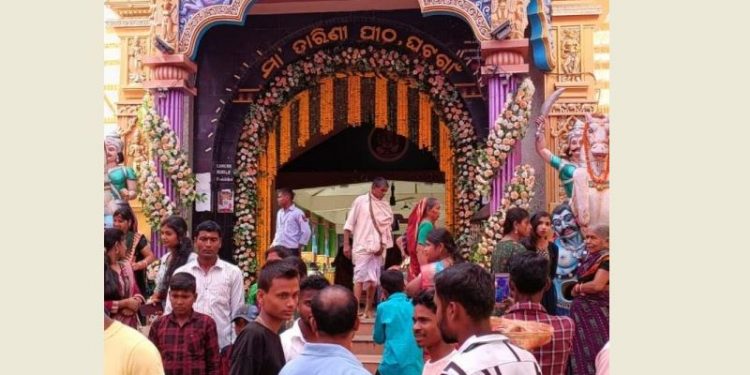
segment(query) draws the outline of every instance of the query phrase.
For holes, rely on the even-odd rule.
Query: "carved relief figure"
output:
[[[178,0],[164,0],[162,4],[162,12],[163,16],[162,23],[162,30],[161,35],[164,41],[171,46],[175,46],[177,45],[179,21]]]
[[[576,29],[563,29],[562,52],[562,61],[563,73],[570,74],[580,73],[579,59],[580,49],[580,30]]]
[[[504,21],[508,19],[508,0],[493,0],[491,7],[492,11],[492,26],[495,27]]]
[[[141,83],[145,78],[142,61],[142,59],[146,52],[146,39],[139,37],[129,39],[128,46],[128,83]]]
[[[509,13],[511,22],[510,26],[511,30],[509,34],[509,39],[523,39],[525,30],[528,25],[527,8],[530,0],[511,0],[513,5]]]

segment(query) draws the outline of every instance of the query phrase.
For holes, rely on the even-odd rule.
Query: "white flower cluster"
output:
[[[199,196],[195,190],[196,178],[189,165],[187,154],[181,149],[176,136],[167,119],[160,116],[153,106],[150,98],[146,97],[141,108],[141,125],[144,133],[150,142],[153,154],[162,166],[162,170],[174,183],[182,205],[188,206],[197,199],[204,199],[203,195]]]
[[[135,162],[138,166],[138,183],[140,186],[138,197],[142,204],[144,212],[151,227],[158,228],[162,220],[170,215],[174,214],[175,206],[166,191],[156,170],[155,162],[149,160],[145,160],[142,156]]]
[[[488,193],[490,189],[490,183],[495,175],[496,171],[504,165],[511,151],[517,142],[521,140],[525,135],[530,116],[531,100],[535,90],[531,81],[528,77],[521,84],[513,96],[513,100],[506,102],[488,136],[486,147],[478,156],[479,172],[476,179],[478,192],[483,195]]]

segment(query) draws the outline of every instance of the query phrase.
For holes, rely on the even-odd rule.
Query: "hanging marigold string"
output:
[[[408,138],[408,83],[404,80],[399,80],[397,86],[397,134]]]
[[[387,81],[385,78],[378,77],[375,81],[375,127],[380,128],[386,128],[388,121],[388,114],[387,116],[388,106]]]
[[[268,152],[261,152],[259,155],[259,166],[257,190],[258,200],[258,212],[264,212],[262,209],[265,203],[266,197],[266,187],[268,184]],[[265,258],[265,251],[268,238],[268,225],[265,214],[261,215],[257,215],[258,219],[255,223],[259,229],[258,234],[258,241],[259,245],[258,252],[260,262],[263,263]]]
[[[452,198],[453,196],[453,186],[454,182],[453,173],[452,151],[450,147],[450,132],[446,125],[441,121],[439,125],[440,159],[440,169],[444,172],[445,178],[445,226],[452,231],[454,230],[453,226],[454,202]]]
[[[280,118],[279,155],[280,159],[278,164],[282,165],[288,161],[290,157],[291,153],[291,114],[290,116],[291,108],[291,103],[283,107],[280,114]]]
[[[267,143],[267,158],[268,172],[269,178],[276,175],[276,168],[278,164],[276,157],[276,134],[275,130],[271,130],[268,134]]]
[[[431,123],[432,115],[430,99],[425,93],[420,92],[419,97],[419,138],[418,147],[421,149],[431,149]]]
[[[348,95],[348,99],[347,118],[349,126],[360,126],[362,122],[361,117],[361,99],[360,76],[349,76],[347,85]],[[342,103],[336,103],[340,105]]]
[[[334,127],[333,98],[333,79],[330,77],[326,77],[320,81],[320,100],[321,104],[320,117],[320,132],[322,135],[326,135],[332,131]]]
[[[308,141],[310,137],[309,110],[310,112],[310,97],[309,90],[304,90],[299,96],[299,117],[298,121],[299,127],[299,136],[297,142],[297,147],[302,147],[306,146]]]

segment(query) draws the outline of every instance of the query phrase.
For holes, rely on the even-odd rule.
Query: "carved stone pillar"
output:
[[[553,154],[566,157],[568,134],[576,119],[583,120],[585,113],[599,112],[598,103],[597,82],[594,75],[595,59],[594,33],[600,29],[600,24],[608,12],[606,2],[598,0],[569,2],[557,1],[552,2],[552,22],[551,33],[556,49],[556,64],[550,75],[545,73],[544,82],[545,97],[561,87],[566,89],[552,108],[548,120],[547,145]],[[565,199],[565,193],[558,176],[558,172],[550,166],[545,167],[545,190],[547,209],[550,211]]]
[[[144,64],[150,68],[150,79],[145,82],[143,86],[151,91],[156,109],[160,116],[168,121],[176,135],[179,147],[183,148],[188,154],[187,136],[189,119],[184,118],[185,109],[190,106],[193,98],[197,93],[196,89],[193,87],[194,75],[197,71],[197,66],[184,55],[161,55],[151,56],[144,59]],[[160,163],[155,163],[169,197],[179,206],[178,197],[172,185],[172,181],[162,172]],[[152,245],[157,256],[165,254],[165,249],[159,244],[157,230],[152,232]],[[181,212],[182,216],[189,222],[189,212]]]
[[[528,39],[515,39],[513,40],[482,42],[481,46],[484,63],[482,70],[483,77],[488,83],[489,117],[489,129],[493,127],[498,115],[511,95],[517,88],[520,82],[520,76],[528,74],[529,70],[528,59]],[[496,174],[492,184],[490,199],[490,215],[499,209],[502,198],[505,182],[512,178],[514,168],[521,163],[521,145],[519,141],[515,146],[505,163]]]

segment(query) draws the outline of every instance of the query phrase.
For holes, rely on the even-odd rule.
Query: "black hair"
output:
[[[274,260],[265,264],[265,265],[260,272],[258,280],[258,289],[267,292],[270,290],[273,279],[281,278],[286,279],[299,278],[299,273],[294,264],[281,260]]]
[[[283,247],[279,246],[273,246],[267,250],[265,254],[265,258],[267,259],[270,254],[275,252],[280,257],[278,258],[284,259],[289,257],[293,254],[287,249]]]
[[[222,236],[222,230],[218,223],[211,220],[207,220],[202,222],[196,227],[195,232],[196,237],[202,232],[217,233],[220,239]]]
[[[311,310],[317,326],[317,330],[326,334],[333,336],[339,336],[351,332],[354,328],[357,318],[357,301],[352,291],[339,285],[334,285],[324,289],[313,297],[311,305]]]
[[[372,186],[375,187],[386,187],[388,186],[388,182],[385,178],[381,177],[377,177],[373,179]]]
[[[134,214],[132,210],[129,205],[124,205],[119,205],[117,209],[113,212],[113,218],[119,216],[122,220],[126,221],[130,221],[130,224],[128,230],[135,233],[137,226],[137,222]]]
[[[303,279],[300,284],[300,293],[307,290],[311,290],[320,291],[331,285],[330,284],[327,279],[321,276],[317,275],[313,275]]]
[[[403,262],[403,256],[400,249],[395,245],[387,250],[383,269],[387,269],[395,265],[400,266]]]
[[[475,322],[489,318],[492,313],[495,304],[494,287],[494,281],[490,273],[477,264],[468,262],[464,262],[445,269],[435,275],[435,293],[440,298],[443,303],[455,302],[463,306],[470,318]]]
[[[105,300],[118,300],[123,298],[120,292],[120,286],[119,277],[115,271],[110,267],[110,258],[106,253],[113,249],[116,244],[124,239],[124,234],[121,230],[114,228],[108,228],[104,230],[104,246],[105,250],[104,255],[104,296]]]
[[[282,188],[277,188],[277,193],[281,193],[282,194],[287,195],[292,199],[290,200],[294,200],[295,196],[295,195],[294,191],[290,188],[286,187],[280,187]]]
[[[304,279],[307,275],[307,267],[304,261],[299,257],[293,255],[282,259],[284,261],[292,265],[297,269],[300,279]]]
[[[177,291],[181,291],[190,292],[194,294],[196,293],[196,279],[192,274],[184,272],[180,272],[174,274],[170,280],[169,286],[170,290]]]
[[[550,226],[551,224],[551,216],[548,212],[544,211],[540,211],[532,215],[531,218],[532,231],[528,239],[528,241],[524,241],[524,245],[530,250],[536,250],[537,242],[541,239],[537,233],[537,228],[541,223],[541,219],[545,218],[545,217],[550,219]]]
[[[522,222],[525,219],[529,218],[529,213],[525,209],[518,207],[513,207],[507,211],[505,220],[503,226],[503,235],[506,235],[513,231],[514,227],[514,224]]]
[[[412,300],[413,306],[421,305],[427,308],[433,312],[433,313],[437,313],[437,308],[434,301],[434,291],[431,287],[430,289],[423,290]]]
[[[404,288],[404,277],[402,272],[394,270],[387,270],[381,274],[380,279],[380,283],[382,287],[389,295],[395,293],[399,292],[403,292]]]
[[[122,299],[120,292],[120,287],[119,278],[117,274],[111,267],[109,263],[109,259],[106,254],[104,257],[104,301],[113,301]]]
[[[173,215],[162,221],[161,225],[168,227],[176,233],[179,240],[179,245],[170,258],[163,281],[160,286],[160,290],[156,291],[162,296],[166,295],[171,277],[175,270],[188,262],[190,255],[193,251],[192,241],[190,239],[187,235],[187,223],[181,216]]]
[[[104,248],[106,252],[111,251],[116,244],[124,239],[124,234],[121,230],[114,228],[106,228],[104,231]]]
[[[428,233],[426,240],[434,245],[442,244],[446,250],[448,254],[452,259],[454,263],[459,263],[464,261],[463,257],[462,257],[458,247],[455,242],[451,233],[447,229],[443,228],[436,228]]]
[[[535,252],[529,251],[514,254],[509,261],[509,267],[510,277],[516,288],[519,292],[529,296],[543,290],[549,276],[549,260],[544,256]]]

